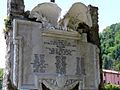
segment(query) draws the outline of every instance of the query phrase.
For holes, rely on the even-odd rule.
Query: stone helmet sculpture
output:
[[[35,8],[34,7],[30,13],[29,18],[36,18],[36,21],[42,21],[40,22],[45,21],[46,21],[54,26],[58,25],[57,24],[58,19],[61,13],[61,8],[57,6],[59,5],[56,4],[51,2],[48,2],[44,3],[38,4]]]

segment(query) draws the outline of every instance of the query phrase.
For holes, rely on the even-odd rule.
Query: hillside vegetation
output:
[[[120,71],[120,23],[116,23],[118,24],[114,24],[110,26],[105,29],[104,29],[102,33],[100,33],[101,50],[103,63],[103,68],[106,69],[110,69]]]

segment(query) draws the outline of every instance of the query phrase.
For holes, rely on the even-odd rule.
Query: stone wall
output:
[[[24,0],[7,0],[7,15],[12,18],[23,17],[25,5],[24,7]]]
[[[93,37],[92,38],[92,42],[98,46],[100,50],[99,58],[100,68],[100,73],[101,83],[99,87],[99,90],[103,90],[103,77],[102,72],[103,74],[102,69],[102,61],[101,52],[100,45],[99,32],[99,28],[98,21],[99,19],[98,14],[99,16],[98,11],[98,7],[96,7],[91,5],[87,6],[90,8],[90,12],[92,17],[93,25],[91,28],[91,32],[89,33],[91,33]]]

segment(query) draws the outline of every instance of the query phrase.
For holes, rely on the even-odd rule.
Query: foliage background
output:
[[[107,27],[107,28],[103,30],[104,31],[99,34],[100,38],[101,45],[101,49],[103,64],[103,68],[106,69],[115,70],[120,71],[120,23],[115,23],[117,24],[112,24],[112,25]]]

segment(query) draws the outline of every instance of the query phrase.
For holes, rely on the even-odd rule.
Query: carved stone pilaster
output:
[[[13,82],[15,86],[17,86],[18,76],[18,68],[17,70],[18,62],[18,40],[14,40],[14,55],[15,53],[14,57],[13,68]]]
[[[21,72],[21,71],[19,67],[21,67],[22,57],[22,37],[20,36],[13,38],[14,50],[14,54],[13,67],[13,82],[15,86],[19,88],[18,84],[18,82],[20,86],[20,81],[21,81],[18,77],[20,76]],[[18,73],[18,71],[19,71],[19,72]]]

